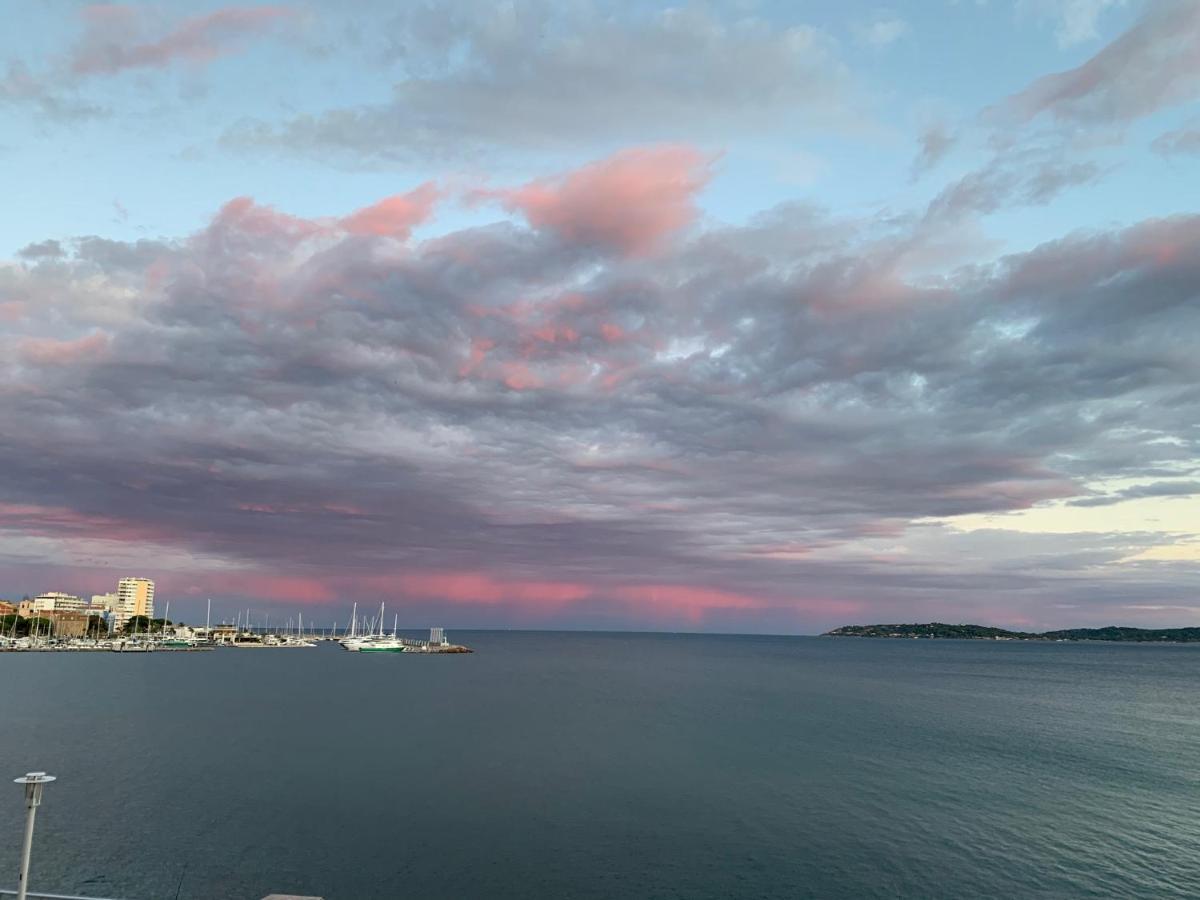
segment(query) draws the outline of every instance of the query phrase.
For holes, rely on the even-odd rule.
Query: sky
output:
[[[948,620],[1035,629],[1112,624],[1193,626],[1200,610],[1200,4],[1187,0],[972,0],[655,3],[525,2],[98,5],[0,0],[8,25],[0,35],[0,596],[111,591],[122,575],[151,576],[178,621],[214,614],[346,622],[351,604],[387,603],[405,625],[814,633],[848,623]]]

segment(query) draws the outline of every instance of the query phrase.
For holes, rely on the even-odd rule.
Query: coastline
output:
[[[1063,629],[1043,632],[1020,632],[989,626],[969,624],[933,623],[851,625],[843,626],[824,633],[822,637],[853,637],[883,639],[968,640],[1058,643],[1079,643],[1083,642],[1179,644],[1200,643],[1200,627],[1189,627],[1165,629],[1146,629],[1127,626],[1106,626],[1098,628]]]

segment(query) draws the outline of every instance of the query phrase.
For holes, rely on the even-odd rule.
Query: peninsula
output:
[[[1200,627],[1161,629],[1147,629],[1117,626],[1057,630],[1038,633],[1012,631],[1000,628],[970,624],[935,623],[922,624],[896,624],[848,625],[826,632],[824,636],[883,638],[924,638],[990,640],[1147,642],[1179,643],[1200,642]]]

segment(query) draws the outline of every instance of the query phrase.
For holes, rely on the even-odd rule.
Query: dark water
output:
[[[480,652],[464,657],[358,655],[328,645],[314,650],[227,650],[203,654],[0,654],[0,772],[6,779],[40,767],[58,776],[39,815],[33,888],[132,899],[250,898],[276,891],[349,898],[1196,897],[1200,891],[1200,647],[580,634],[454,633]],[[23,810],[18,786],[0,784],[0,886],[13,886]]]

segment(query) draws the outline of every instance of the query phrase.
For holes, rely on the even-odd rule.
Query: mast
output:
[[[208,598],[207,602],[206,621],[206,640],[211,641],[211,598]]]
[[[379,636],[381,639],[384,635],[384,620],[385,604],[381,600],[381,604],[379,620]]]

